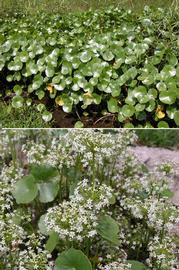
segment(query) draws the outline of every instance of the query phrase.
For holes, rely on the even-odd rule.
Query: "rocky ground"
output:
[[[151,168],[159,164],[167,162],[172,163],[175,173],[173,181],[171,181],[171,188],[174,193],[174,197],[172,199],[173,203],[177,205],[179,205],[179,149],[171,150],[162,148],[158,148],[142,146],[136,146],[131,149],[140,161],[145,163],[146,164]],[[173,232],[178,234],[179,236],[179,227],[178,225],[174,228]]]
[[[135,146],[137,147],[133,147],[132,150],[141,162],[143,162],[149,166],[151,168],[157,165],[158,164],[165,162],[169,162],[173,164],[173,166],[175,173],[174,181],[171,185],[172,190],[174,191],[174,195],[173,199],[172,199],[175,204],[179,205],[179,149],[172,150],[161,148],[150,147],[144,146]]]

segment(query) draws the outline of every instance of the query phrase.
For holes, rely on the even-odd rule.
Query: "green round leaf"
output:
[[[73,106],[72,102],[65,102],[62,108],[63,108],[63,111],[67,113],[71,113],[72,111]]]
[[[31,61],[32,62],[29,62],[25,65],[27,65],[27,71],[29,74],[28,73],[29,77],[31,74],[35,74],[33,75],[37,74],[38,70],[38,67],[35,62]]]
[[[91,264],[89,260],[84,254],[81,250],[77,250],[73,248],[70,249],[61,253],[58,257],[55,262],[55,270],[92,270],[92,268]]]
[[[49,65],[49,67],[48,65],[45,71],[46,76],[51,78],[52,77],[54,76],[55,72],[54,67]]]
[[[71,74],[72,70],[72,65],[68,62],[63,62],[61,72],[63,75]]]
[[[158,94],[157,90],[153,88],[151,88],[150,90],[149,88],[148,95],[149,99],[151,99],[155,100],[157,98]]]
[[[150,100],[145,109],[146,111],[150,112],[154,111],[154,110],[156,106],[156,102],[154,100]]]
[[[112,98],[108,101],[108,111],[112,113],[117,113],[119,111],[118,102],[116,99]]]
[[[45,94],[46,93],[42,90],[38,90],[37,92],[36,90],[36,95],[37,95],[39,100],[42,100],[44,98]]]
[[[45,216],[45,214],[41,216],[38,223],[38,227],[41,233],[45,235],[49,235],[49,233],[46,226],[45,221],[46,214]]]
[[[51,115],[53,114],[47,111],[45,111],[44,113],[43,111],[42,118],[45,122],[50,122],[51,121],[53,116]]]
[[[98,234],[103,238],[116,245],[119,243],[119,239],[118,235],[119,231],[119,226],[117,222],[112,218],[111,217],[106,215],[106,216],[101,217],[98,224],[97,229]]]
[[[168,116],[170,119],[174,119],[175,114],[177,110],[176,111],[176,107],[172,106],[168,106],[166,112]]]
[[[58,193],[59,187],[58,183],[54,182],[55,183],[51,182],[48,182],[50,183],[42,183],[38,185],[38,189],[39,189],[40,196],[39,198],[40,202],[45,203],[52,202],[54,200]]]
[[[169,127],[168,123],[164,121],[160,121],[158,124],[158,128],[169,128]]]
[[[38,165],[34,164],[33,163],[30,167],[30,173],[32,174],[36,181],[40,182],[44,181],[48,181],[52,179],[53,178],[55,178],[58,174],[58,170],[54,167],[47,164]]]
[[[179,126],[179,110],[177,110],[174,115],[174,120],[177,126]]]
[[[147,95],[147,91],[145,87],[144,86],[140,86],[136,88],[133,90],[133,93],[134,97],[138,99],[139,103],[147,103],[149,100],[149,96]]]
[[[40,113],[41,112],[45,109],[45,105],[43,104],[39,104],[37,105],[37,109]]]
[[[16,94],[16,95],[20,96],[22,93],[22,87],[19,85],[15,85],[13,89]]]
[[[20,60],[24,63],[28,61],[29,57],[29,56],[28,52],[24,51],[22,51],[19,56]]]
[[[147,267],[142,263],[138,261],[132,260],[128,260],[127,263],[131,265],[131,270],[147,270]]]
[[[91,52],[87,51],[85,51],[81,53],[80,58],[81,62],[86,63],[90,61],[92,57],[92,56]]]
[[[12,98],[12,106],[15,108],[19,108],[23,107],[24,100],[23,97],[19,96],[16,96]]]
[[[165,83],[163,82],[159,82],[156,86],[159,91],[166,91],[167,89],[167,87]]]
[[[124,125],[124,128],[133,129],[134,127],[135,126],[131,123],[128,123]]]
[[[37,90],[38,89],[43,85],[43,77],[39,74],[35,76],[33,81],[32,88],[33,90]]]
[[[176,94],[174,92],[170,91],[162,91],[159,96],[160,101],[165,104],[169,104],[170,105],[175,103],[176,99]]]
[[[176,75],[176,71],[175,67],[174,67],[170,65],[166,65],[163,69],[160,74],[161,75],[161,79],[163,80],[167,80],[167,79],[175,76]]]
[[[126,117],[130,117],[134,115],[135,111],[135,108],[131,105],[124,105],[121,110],[122,114]]]
[[[104,60],[107,61],[112,61],[114,58],[114,54],[110,51],[105,51],[102,55]]]
[[[74,126],[76,128],[83,128],[84,126],[84,125],[81,121],[77,121]]]
[[[14,191],[12,192],[15,199],[18,204],[26,204],[32,202],[36,197],[38,193],[38,189],[36,184],[35,181],[34,177],[32,175],[28,175],[30,176],[27,176],[17,182],[14,187]]]
[[[50,235],[45,247],[47,251],[48,250],[51,254],[52,252],[55,248],[58,243],[59,239],[59,237],[57,233],[56,232],[52,232]]]
[[[141,104],[138,103],[135,107],[135,110],[138,112],[143,111],[145,109],[145,105]]]

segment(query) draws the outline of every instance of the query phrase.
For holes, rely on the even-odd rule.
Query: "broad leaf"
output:
[[[55,248],[58,243],[59,239],[59,237],[57,233],[56,232],[52,232],[50,235],[45,247],[46,249],[47,250],[51,253]]]
[[[12,106],[15,108],[19,108],[23,107],[24,100],[23,97],[19,96],[15,96],[14,98],[13,96],[12,102]]]
[[[134,270],[147,270],[147,267],[142,263],[138,261],[132,260],[128,260],[127,263],[131,265],[131,268],[129,269]]]
[[[30,167],[30,173],[34,176],[35,180],[39,182],[43,181],[47,181],[50,180],[58,175],[58,170],[54,167],[47,165],[49,164],[38,165],[32,164]]]
[[[174,115],[174,120],[177,126],[179,126],[179,110],[177,110]]]
[[[159,98],[162,103],[172,105],[170,104],[174,104],[176,100],[176,94],[172,91],[162,91],[160,94]]]
[[[49,235],[50,234],[47,228],[45,223],[45,219],[46,215],[45,214],[41,216],[38,223],[38,227],[41,233],[45,235]]]
[[[45,122],[50,122],[51,121],[53,116],[51,115],[53,114],[47,111],[45,111],[44,113],[43,111],[42,118]]]
[[[101,217],[98,224],[97,229],[98,234],[103,238],[114,244],[119,244],[119,239],[118,235],[119,231],[119,226],[117,222],[112,218],[111,217],[106,215],[106,216]]]
[[[39,198],[40,202],[45,203],[52,202],[54,200],[58,193],[59,187],[58,183],[49,182],[47,183],[42,183],[38,185],[39,193],[40,191],[40,196]]]
[[[65,251],[60,254],[56,260],[55,265],[55,270],[92,270],[92,268],[91,264],[89,260],[84,254],[81,250],[77,250],[73,248],[72,248],[67,251]]]
[[[116,99],[112,98],[108,101],[108,108],[109,112],[113,113],[117,113],[119,110],[118,103]]]
[[[36,184],[35,181],[34,177],[32,175],[28,175],[30,176],[27,176],[17,182],[14,187],[14,191],[12,192],[14,197],[15,197],[17,203],[20,204],[24,204],[32,202],[36,197],[38,193],[38,189]]]

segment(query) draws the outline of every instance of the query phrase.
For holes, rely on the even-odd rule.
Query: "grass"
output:
[[[162,147],[167,148],[179,148],[179,129],[175,129],[171,130],[167,129],[163,129],[159,130],[159,129],[157,130],[136,130],[136,134],[138,135],[139,139],[139,144],[145,145],[148,146]]]
[[[16,110],[18,109],[13,109],[12,106],[8,106],[8,105],[2,102],[0,104],[0,112],[1,110],[0,117],[0,127],[7,128],[51,128],[50,123],[46,123],[42,120],[41,115],[36,109],[35,106],[28,107],[24,106],[23,108]]]
[[[127,8],[125,7],[131,8],[136,10],[140,10],[146,5],[158,7],[174,7],[178,6],[178,0],[121,0],[89,0],[91,1],[83,0],[73,0],[75,1],[67,0],[52,0],[50,1],[44,0],[38,1],[40,0],[9,0],[3,1],[5,0],[0,0],[0,9],[2,14],[10,13],[11,15],[15,11],[21,11],[32,14],[42,10],[50,13],[59,12],[75,12],[106,7],[110,5],[116,5],[122,8]]]

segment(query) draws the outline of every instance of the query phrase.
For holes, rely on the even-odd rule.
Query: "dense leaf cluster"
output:
[[[179,126],[179,71],[178,58],[179,54],[178,25],[179,18],[177,13],[171,14],[162,9],[152,10],[146,7],[141,15],[137,15],[129,10],[125,11],[117,8],[111,8],[107,10],[92,12],[93,11],[78,14],[60,15],[40,14],[32,17],[20,16],[0,20],[0,73],[1,81],[8,87],[2,94],[12,96],[12,106],[19,109],[25,101],[29,106],[38,98],[38,109],[43,115],[45,121],[51,120],[51,115],[44,104],[44,99],[52,99],[50,111],[56,106],[62,107],[63,111],[69,113],[73,112],[75,108],[80,112],[87,113],[91,106],[96,106],[101,114],[111,113],[116,115],[120,127],[144,126],[153,127],[174,127]]]

